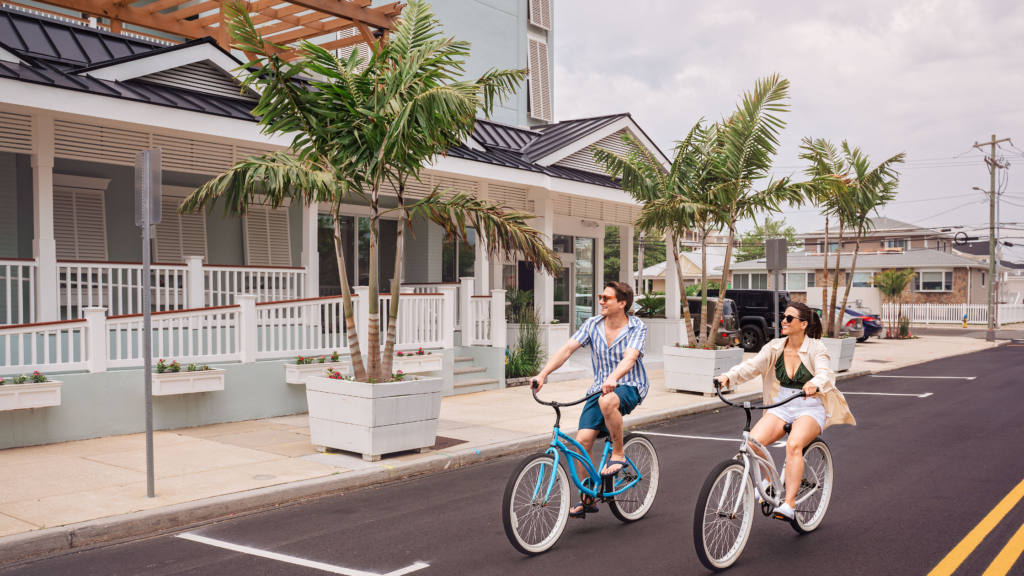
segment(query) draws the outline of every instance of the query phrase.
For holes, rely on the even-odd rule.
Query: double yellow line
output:
[[[1024,481],[1022,481],[930,572],[927,576],[951,576],[954,572],[1024,496]],[[1024,524],[1012,537],[1000,553],[984,572],[983,576],[1005,576],[1013,566],[1024,550]]]

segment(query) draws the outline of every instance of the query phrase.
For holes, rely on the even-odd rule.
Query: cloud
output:
[[[973,186],[988,188],[989,175],[977,152],[951,160],[993,134],[1018,137],[1024,150],[1024,60],[1020,57],[1024,43],[1024,6],[1017,2],[958,2],[945,0],[829,2],[759,2],[731,0],[712,2],[590,0],[586,2],[555,1],[555,113],[558,120],[629,111],[659,145],[669,150],[701,116],[713,121],[731,112],[743,91],[751,89],[756,79],[777,72],[792,82],[790,109],[777,163],[782,174],[799,170],[798,145],[802,136],[826,137],[837,144],[845,138],[879,160],[905,150],[910,161],[903,173],[898,202],[884,209],[888,217],[932,226],[986,222],[988,208],[980,203],[931,219],[926,218],[979,197]],[[792,212],[786,218],[803,231],[823,223],[814,212]],[[1012,168],[1007,190],[1024,195],[1024,175],[1016,179]],[[1024,220],[1024,208],[1004,206],[1003,220]],[[1008,147],[1004,154],[1024,167],[1024,157]],[[935,202],[906,202],[952,196]],[[968,164],[954,167],[924,167],[930,165]],[[950,162],[921,162],[944,157]]]

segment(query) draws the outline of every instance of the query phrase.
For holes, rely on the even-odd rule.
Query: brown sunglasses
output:
[[[600,302],[613,301],[617,301],[617,297],[612,297],[606,296],[602,294],[597,297]]]

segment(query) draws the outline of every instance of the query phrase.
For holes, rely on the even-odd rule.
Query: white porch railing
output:
[[[984,304],[969,305],[961,304],[916,304],[912,305],[904,304],[901,312],[916,324],[962,324],[965,313],[969,324],[988,324],[988,306]],[[998,306],[997,318],[1001,324],[1024,322],[1024,305],[1020,304],[1009,305],[1003,304]],[[883,304],[881,314],[883,321],[889,316],[890,310],[894,316],[899,306]]]
[[[256,304],[256,325],[257,359],[278,358],[290,355],[324,355],[334,352],[345,353],[349,352],[342,297],[337,296]],[[355,323],[359,323],[359,306],[354,302]]]
[[[205,278],[205,301],[208,306],[230,305],[235,303],[234,297],[239,294],[247,294],[256,295],[258,303],[299,299],[305,296],[306,271],[302,268],[282,268],[205,265],[203,271]]]
[[[461,283],[455,282],[438,282],[436,283],[423,283],[413,284],[403,283],[400,288],[406,292],[410,292],[419,294],[426,293],[437,293],[439,288],[449,286],[455,288],[455,314],[454,325],[456,330],[461,330],[461,315],[462,287]]]
[[[7,327],[0,327],[0,374],[11,375],[33,372],[37,370],[43,372],[55,370],[62,371],[87,370],[89,358],[87,324],[85,319],[43,323],[15,325]]]
[[[241,360],[240,305],[152,313],[151,323],[152,351],[154,362],[160,358],[177,360],[180,364],[236,361]],[[105,343],[109,353],[104,357],[106,367],[140,367],[144,365],[142,350],[145,336],[142,314],[124,315],[105,318]]]
[[[84,317],[84,309],[92,307],[105,307],[111,316],[142,313],[142,263],[58,261],[58,312],[61,319],[76,319]],[[188,268],[183,264],[153,264],[150,271],[152,311],[178,310],[188,308],[190,303],[187,296]]]
[[[32,323],[36,321],[35,304],[37,265],[35,261],[30,259],[0,259],[0,324],[10,325]]]
[[[444,324],[448,313],[446,309],[446,297],[444,293],[401,293],[399,301],[399,311],[395,346],[397,350],[414,350],[418,348],[444,348],[447,337]],[[383,345],[386,335],[391,303],[390,294],[380,294],[379,307],[381,323],[381,339]],[[454,307],[454,294],[448,306]]]
[[[468,300],[467,312],[463,332],[463,345],[481,345],[502,348],[507,347],[507,341],[505,311],[505,290],[492,290],[490,296],[471,296]]]

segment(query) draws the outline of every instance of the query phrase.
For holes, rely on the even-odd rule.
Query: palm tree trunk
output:
[[[397,338],[397,325],[399,310],[399,303],[403,263],[404,245],[404,230],[407,220],[404,203],[404,188],[405,180],[399,182],[397,194],[399,219],[397,227],[394,278],[392,282],[390,309],[388,319],[387,337],[382,360],[382,371],[386,378],[392,374],[395,347]]]
[[[729,234],[723,267],[718,299],[719,304],[717,305],[715,314],[711,324],[712,328],[717,327],[721,321],[724,307],[722,303],[726,296],[727,278],[729,278],[731,258],[735,233],[735,227],[734,214],[730,214],[731,218],[729,224]],[[714,341],[712,341],[710,349],[714,349]],[[702,317],[706,316],[702,309]]]
[[[677,280],[679,284],[679,288],[682,293],[682,302],[684,317],[684,321],[686,329],[687,345],[695,344],[696,340],[693,330],[685,288],[683,284],[683,274],[681,266],[680,256],[678,246],[678,241],[673,241],[672,254],[676,264]],[[675,234],[672,238],[675,240]]]
[[[379,184],[375,184],[372,191],[371,203],[369,266],[369,307],[368,330],[368,377],[380,381],[382,377],[380,361],[380,328],[379,305],[379,267],[378,260],[379,238]]]
[[[351,298],[351,289],[347,279],[347,269],[344,251],[342,243],[339,215],[340,201],[332,205],[332,210],[334,237],[334,242],[342,292],[344,316],[351,361],[353,366],[356,381],[366,381],[366,372],[361,354],[354,316],[354,311]]]
[[[706,246],[707,231],[702,231],[701,249],[702,253],[701,305],[699,315],[700,320],[699,328],[700,348],[707,348],[707,318],[706,314],[707,298],[707,285],[708,283],[706,269],[707,269]]]
[[[837,337],[839,333],[839,329],[835,322],[835,311],[838,287],[839,285],[839,278],[838,274],[841,266],[841,253],[843,242],[844,223],[840,219],[839,228],[839,234],[837,240],[837,254],[835,268],[835,272],[833,276],[833,282],[832,293],[829,305],[828,318],[828,329],[833,337]]]
[[[825,308],[828,298],[828,292],[829,268],[828,262],[829,246],[829,235],[829,220],[827,215],[826,217],[824,247],[824,267],[822,281],[822,309],[823,321],[827,322],[827,317],[825,314]],[[826,330],[822,335],[826,337],[830,336],[830,333]],[[838,263],[838,254],[837,256],[837,265]]]
[[[844,297],[838,313],[838,325],[842,327],[846,305],[847,307],[848,299],[850,293],[858,255],[860,246],[863,229],[863,222],[857,229],[855,252],[853,256],[849,272],[849,278],[847,279]]]

